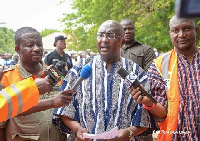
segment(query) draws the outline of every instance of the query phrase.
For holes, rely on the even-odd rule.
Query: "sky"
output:
[[[4,22],[7,24],[0,25],[9,28],[13,29],[15,31],[19,28],[25,26],[30,26],[36,29],[40,32],[46,28],[49,29],[56,29],[60,31],[64,28],[58,20],[61,17],[63,17],[62,13],[70,13],[71,11],[69,0],[65,0],[67,1],[59,5],[60,0],[0,0],[0,23]]]

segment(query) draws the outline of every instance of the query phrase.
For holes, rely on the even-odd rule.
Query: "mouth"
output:
[[[186,44],[188,40],[186,39],[179,39],[178,42],[180,44]]]
[[[42,57],[42,54],[40,53],[36,54],[36,53],[31,56],[35,57],[39,58],[37,57]]]
[[[127,39],[131,39],[131,35],[127,34],[129,35],[125,35],[124,38]]]
[[[104,52],[108,51],[110,47],[107,45],[102,45],[101,47],[101,51]]]

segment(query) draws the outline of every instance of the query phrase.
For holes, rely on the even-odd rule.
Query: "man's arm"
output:
[[[33,106],[37,105],[37,104],[39,100],[39,94],[43,94],[52,90],[51,82],[50,81],[52,80],[42,79],[42,78],[34,80],[33,78],[27,78],[17,83],[7,87],[0,91],[0,111],[1,115],[0,118],[0,122],[7,120],[29,109]]]
[[[20,116],[23,116],[28,115],[33,113],[42,111],[52,108],[59,108],[63,106],[68,106],[69,104],[70,103],[71,103],[73,97],[68,95],[69,93],[72,94],[75,92],[72,90],[65,90],[67,91],[63,91],[59,93],[53,98],[48,99],[40,100],[36,106],[34,106],[28,110],[20,114]]]
[[[158,103],[154,106],[153,102],[147,97],[141,94],[143,93],[139,90],[139,87],[136,87],[138,88],[133,90],[133,86],[130,91],[132,92],[133,99],[136,99],[134,100],[138,102],[136,103],[141,103],[145,105],[147,107],[149,107],[148,111],[154,116],[158,118],[163,119],[167,116],[167,112],[165,108],[159,103]]]
[[[79,140],[90,141],[88,140],[83,138],[83,133],[88,133],[87,129],[82,127],[79,122],[75,121],[75,120],[70,118],[66,116],[61,116],[62,121],[64,122],[66,126],[70,128],[73,132],[77,134],[77,140]]]
[[[123,129],[120,129],[118,132],[118,136],[116,138],[109,140],[106,141],[118,141],[127,140],[127,141],[131,138],[130,137],[136,136],[140,134],[146,130],[147,128],[132,126],[131,127]],[[61,116],[62,121],[66,124],[66,126],[70,128],[73,132],[77,134],[77,139],[82,140],[88,140],[83,138],[83,133],[87,133],[87,130],[80,125],[80,123],[79,123],[73,119],[70,118],[66,116]]]

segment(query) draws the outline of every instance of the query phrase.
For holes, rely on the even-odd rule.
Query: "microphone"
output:
[[[88,78],[92,72],[92,67],[91,66],[87,64],[88,65],[85,65],[82,69],[80,73],[80,76],[75,83],[71,89],[75,91],[76,91],[77,87],[80,85],[83,80]],[[72,96],[71,92],[70,94],[69,92],[68,96]]]
[[[76,90],[79,85],[80,85],[83,80],[88,78],[92,72],[92,67],[91,66],[87,64],[88,65],[85,65],[82,69],[80,73],[80,76],[78,80],[77,80],[72,88],[72,90]]]
[[[120,68],[117,72],[124,80],[125,85],[132,87],[130,86],[132,86],[136,89],[138,86],[140,90],[140,91],[150,99],[153,103],[157,104],[157,102],[151,95],[147,93],[145,89],[144,89],[140,86],[141,84],[137,79],[137,75],[133,73],[131,73],[129,74],[124,68]]]
[[[44,78],[49,79],[53,80],[53,82],[52,86],[55,86],[61,79],[62,75],[63,75],[61,71],[62,71],[62,70],[65,66],[66,63],[62,61],[58,61],[60,62],[57,62],[55,66],[53,64],[48,67],[46,71],[45,69],[46,74],[47,72],[47,76]]]

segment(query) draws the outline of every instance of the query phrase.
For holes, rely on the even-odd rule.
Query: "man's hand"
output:
[[[48,79],[41,78],[37,78],[36,80],[35,78],[35,82],[37,86],[40,93],[40,94],[44,94],[48,92],[48,93],[52,91],[53,90],[53,86],[51,84],[53,83],[52,80]]]
[[[87,139],[83,138],[83,133],[88,133],[87,129],[86,128],[82,128],[82,127],[78,129],[77,134],[77,141],[91,141],[91,139]]]
[[[125,141],[129,141],[129,130],[127,129],[120,129],[118,132],[118,136],[117,137],[112,139],[108,139],[107,141],[123,141],[121,140]]]
[[[133,99],[138,103],[144,104],[144,105],[148,106],[152,106],[153,104],[153,103],[147,96],[143,95],[141,91],[140,91],[138,86],[135,90],[132,86],[130,89],[130,93],[131,93]],[[141,86],[143,88],[144,88],[142,84]]]
[[[72,90],[65,90],[67,91],[63,91],[59,93],[53,98],[53,102],[52,103],[54,108],[59,108],[63,106],[68,106],[70,102],[71,102],[73,97],[68,95],[73,94],[76,92]]]

